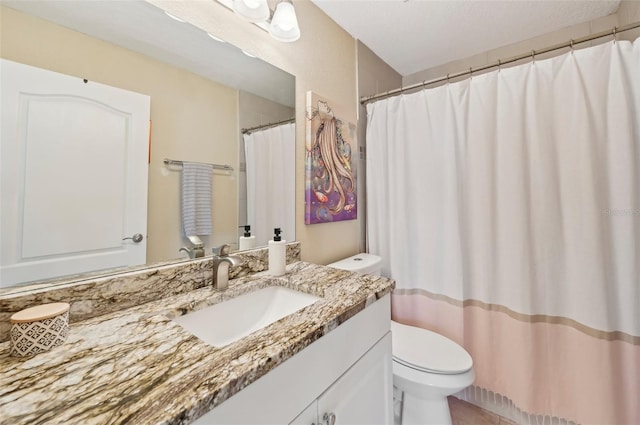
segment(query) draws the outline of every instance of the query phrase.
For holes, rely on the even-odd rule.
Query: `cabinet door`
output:
[[[391,334],[388,333],[336,381],[318,400],[318,416],[321,421],[325,413],[335,415],[335,425],[356,425],[393,424],[392,404],[393,400],[392,387],[392,365]]]
[[[290,421],[289,425],[311,425],[317,423],[318,410],[317,409],[317,402],[315,399],[310,405],[291,422]]]

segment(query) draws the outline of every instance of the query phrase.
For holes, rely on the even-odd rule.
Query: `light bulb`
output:
[[[262,4],[258,1],[254,0],[243,0],[246,6],[252,9],[256,9],[261,6],[259,5]]]
[[[270,11],[266,0],[233,0],[233,9],[236,14],[251,22],[265,22],[270,17]]]
[[[273,18],[269,27],[269,31],[272,37],[280,41],[289,42],[298,40],[300,36],[300,32],[293,4],[283,1],[277,5]]]

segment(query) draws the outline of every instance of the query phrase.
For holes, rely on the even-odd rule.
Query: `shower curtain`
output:
[[[367,186],[369,251],[383,257],[383,274],[396,279],[398,285],[392,297],[393,319],[440,332],[464,346],[472,355],[477,378],[474,391],[485,394],[521,413],[516,419],[525,423],[640,424],[640,40],[633,43],[620,41],[569,52],[561,56],[476,76],[464,81],[367,104]]]
[[[251,225],[252,235],[256,236],[256,246],[264,246],[273,236],[273,228],[281,228],[283,239],[290,241],[295,240],[295,122],[253,132],[249,134],[244,134],[245,151],[247,167],[247,224]]]

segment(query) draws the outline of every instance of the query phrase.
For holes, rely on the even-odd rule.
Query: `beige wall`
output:
[[[619,27],[636,22],[640,22],[640,1],[636,0],[623,0],[620,5],[617,11]],[[620,35],[623,39],[632,40],[640,37],[640,29],[636,29]]]
[[[151,262],[181,257],[177,250],[186,244],[186,239],[182,237],[180,213],[180,172],[161,173],[165,168],[162,162],[164,158],[223,163],[237,166],[238,94],[236,90],[214,83],[196,75],[156,61],[144,56],[7,8],[0,7],[1,41],[0,56],[7,59],[145,94],[151,97],[152,142],[149,175],[148,245],[147,260]],[[237,230],[237,181],[228,176],[216,174],[213,179],[214,200],[213,205],[213,222],[214,236],[202,239],[209,247],[236,240]]]
[[[495,63],[499,60],[505,59],[543,48],[563,43],[575,39],[626,25],[630,23],[640,21],[640,0],[627,0],[620,3],[617,13],[588,22],[569,27],[537,37],[484,52],[480,54],[438,66],[403,77],[403,86],[416,84],[445,76],[451,74],[468,70],[470,67],[474,68]],[[619,33],[618,40],[632,40],[640,36],[640,29]],[[590,42],[586,42],[576,46],[576,48],[582,48],[612,40],[610,36]],[[537,59],[543,59],[561,54],[571,50],[569,48],[536,56]],[[527,62],[523,60],[513,64],[512,66]]]
[[[147,0],[152,3],[190,22],[198,27],[235,45],[296,76],[296,145],[296,239],[302,243],[302,260],[324,264],[359,252],[359,220],[310,225],[304,225],[304,168],[305,114],[306,92],[311,90],[351,110],[354,117],[357,113],[358,101],[356,78],[355,40],[308,0],[293,0],[302,33],[301,39],[293,43],[283,43],[274,40],[263,30],[241,19],[215,1],[196,1],[178,2],[170,0]]]

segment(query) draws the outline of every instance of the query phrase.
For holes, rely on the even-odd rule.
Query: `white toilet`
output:
[[[439,334],[420,328],[402,324],[392,321],[393,381],[396,388],[402,392],[402,410],[400,415],[401,425],[432,425],[441,424],[448,425],[452,423],[448,405],[447,397],[471,385],[475,378],[472,359],[466,350],[451,340]],[[381,270],[381,258],[375,255],[362,253],[328,265],[332,267],[361,273],[379,275]]]

